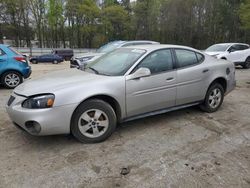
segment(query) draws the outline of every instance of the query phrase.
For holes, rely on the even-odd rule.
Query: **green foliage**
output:
[[[130,19],[128,14],[123,7],[122,7],[118,5],[112,5],[114,6],[110,6],[103,9],[101,22],[102,22],[104,28],[104,32],[108,38],[110,40],[114,40],[127,39],[129,35],[128,34],[130,30],[130,25],[129,27],[130,21]]]
[[[241,4],[239,12],[242,24],[243,29],[250,30],[250,0],[246,0],[245,2]]]
[[[31,39],[38,39],[40,47],[51,47],[66,46],[68,42],[70,47],[74,48],[91,47],[97,47],[108,41],[117,40],[132,40],[137,39],[154,40],[163,43],[170,43],[187,45],[202,49],[214,43],[223,42],[250,42],[250,0],[138,0],[131,3],[130,0],[104,0],[100,8],[97,4],[98,0],[0,0],[0,41],[4,35],[15,40],[16,45],[23,45],[24,39],[29,46]]]

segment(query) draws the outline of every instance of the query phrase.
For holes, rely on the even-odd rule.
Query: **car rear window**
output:
[[[11,47],[8,47],[10,51],[11,51],[15,54],[18,55],[22,55],[22,54],[18,52],[18,51]]]

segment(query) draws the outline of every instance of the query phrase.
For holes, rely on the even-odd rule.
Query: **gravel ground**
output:
[[[122,124],[118,127],[116,132],[105,142],[97,144],[81,144],[70,136],[60,136],[32,137],[13,126],[5,111],[5,104],[12,90],[0,89],[0,187],[109,187],[169,187],[173,188],[182,187],[223,187],[230,188],[241,187],[250,188],[250,81],[250,70],[237,69],[237,88],[226,97],[223,105],[219,111],[213,114],[204,113],[195,107],[155,116]],[[31,78],[42,76],[44,73],[60,69],[67,69],[70,65],[66,62],[58,65],[46,64],[32,65],[33,71]]]

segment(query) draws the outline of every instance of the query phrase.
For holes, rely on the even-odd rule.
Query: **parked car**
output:
[[[74,53],[72,49],[54,49],[53,51],[52,49],[52,54],[58,55],[59,56],[63,58],[64,60],[69,61],[74,55]]]
[[[4,87],[11,89],[15,88],[17,86],[23,82],[23,78],[27,78],[30,76],[31,72],[31,68],[28,63],[28,62],[24,56],[19,53],[9,46],[7,45],[0,44],[0,83],[4,85]]]
[[[236,65],[241,65],[242,67],[247,69],[250,68],[250,47],[248,44],[236,43],[223,43],[219,44],[216,44],[211,46],[205,50],[206,53],[215,57],[219,59],[223,59],[228,60],[232,62]]]
[[[34,135],[73,134],[80,142],[99,142],[104,140],[110,136],[115,129],[117,122],[123,122],[188,107],[195,105],[200,105],[203,110],[210,113],[218,110],[223,102],[224,96],[234,89],[235,85],[235,68],[233,63],[223,60],[218,60],[197,50],[188,47],[171,45],[145,45],[141,46],[135,46],[118,49],[103,56],[94,62],[87,65],[84,70],[74,69],[70,69],[51,73],[39,79],[29,81],[17,87],[11,95],[6,107],[8,113],[13,122],[29,133]]]
[[[30,62],[34,64],[40,63],[43,62],[43,63],[48,62],[52,62],[53,64],[57,64],[64,61],[63,58],[57,55],[53,54],[47,54],[43,55],[30,58]]]
[[[103,55],[112,51],[118,48],[129,46],[142,45],[159,44],[159,42],[151,41],[141,40],[139,41],[114,41],[107,44],[99,48],[96,52],[97,53],[89,53],[81,54],[71,60],[70,65],[71,68],[81,68],[88,63],[95,61],[97,59]]]

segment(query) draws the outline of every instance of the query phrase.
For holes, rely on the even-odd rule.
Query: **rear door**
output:
[[[195,102],[203,100],[206,92],[205,79],[206,79],[208,75],[210,70],[203,66],[205,65],[201,63],[204,61],[204,56],[201,54],[190,50],[184,49],[175,49],[175,55],[178,68],[177,71],[177,90],[176,105],[181,105]]]
[[[176,71],[174,67],[172,55],[172,51],[169,49],[164,49],[153,52],[142,60],[139,64],[134,71],[142,67],[150,69],[151,73],[151,76],[138,79],[130,80],[126,80],[126,96],[127,116],[130,117],[136,115],[145,113],[161,109],[170,107],[175,105],[176,93]]]

